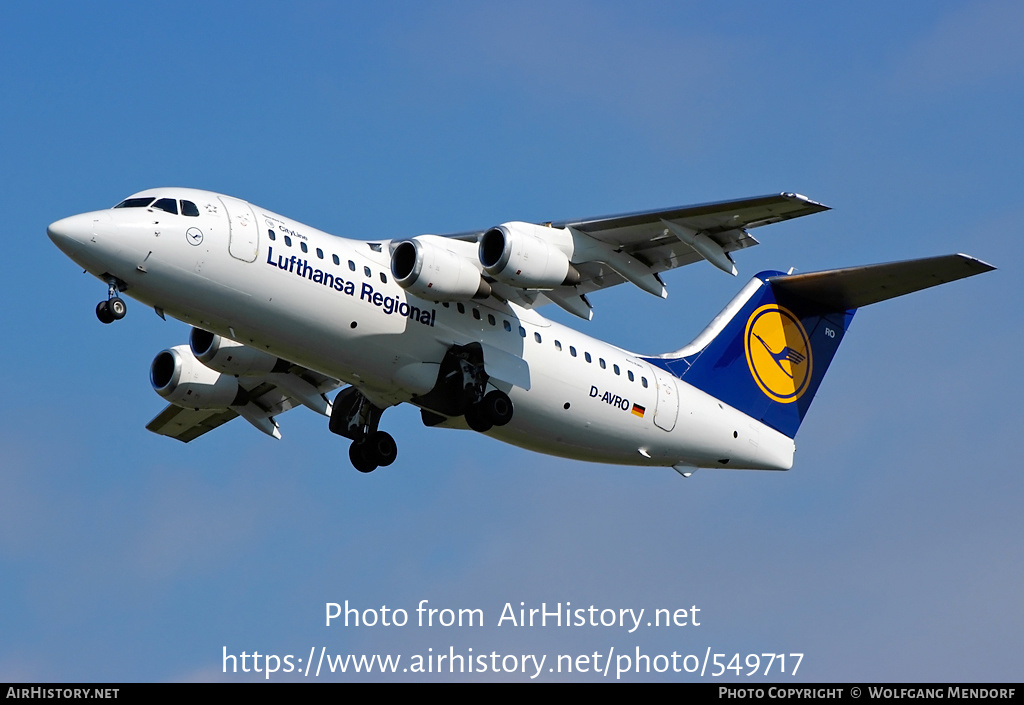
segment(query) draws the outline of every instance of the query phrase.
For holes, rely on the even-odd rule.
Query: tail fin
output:
[[[771,271],[760,272],[690,345],[678,351],[646,360],[793,439],[851,322],[856,308],[995,269],[990,265],[962,254],[794,275]]]

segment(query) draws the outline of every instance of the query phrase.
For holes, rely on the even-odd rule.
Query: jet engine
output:
[[[580,274],[570,262],[569,257],[573,250],[572,236],[563,229],[536,225],[522,222],[509,222],[490,229],[479,240],[478,257],[486,273],[498,280],[518,288],[531,289],[550,289],[562,285],[574,285],[580,283]]]
[[[460,243],[435,236],[420,236],[398,243],[392,251],[391,270],[396,282],[405,290],[422,299],[434,301],[453,301],[471,298],[483,299],[490,296],[491,287],[482,277],[476,263],[464,256],[452,251],[449,247]]]
[[[150,377],[153,389],[170,403],[181,407],[197,409],[210,409],[244,405],[248,402],[248,395],[234,376],[222,374],[206,366],[194,356],[189,346],[179,345],[160,352],[154,359],[151,366]]]
[[[206,366],[221,373],[236,376],[257,376],[275,372],[287,372],[291,364],[277,357],[242,344],[198,328],[193,328],[190,335],[190,348],[196,359]]]

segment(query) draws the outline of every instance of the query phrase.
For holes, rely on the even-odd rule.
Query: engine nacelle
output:
[[[557,286],[578,284],[580,280],[579,272],[570,264],[569,255],[573,250],[572,236],[563,229],[536,225],[522,222],[510,222],[492,228],[483,234],[479,242],[478,257],[486,273],[498,280],[518,288],[531,289],[551,289]]]
[[[229,406],[239,406],[247,403],[248,395],[239,385],[236,377],[222,374],[207,367],[194,356],[189,346],[179,345],[163,351],[155,357],[151,366],[150,378],[154,390],[170,403],[186,408],[203,409],[225,408]]]
[[[207,367],[225,374],[237,376],[258,376],[273,372],[286,372],[291,365],[274,356],[229,339],[194,327],[190,335],[190,348],[195,357]]]
[[[453,301],[475,298],[481,299],[490,296],[491,287],[482,277],[476,263],[464,256],[452,251],[449,247],[456,244],[440,237],[427,235],[414,238],[397,244],[392,252],[391,270],[396,282],[405,290],[422,299],[434,301]]]

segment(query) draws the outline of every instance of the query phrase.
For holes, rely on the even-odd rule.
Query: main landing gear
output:
[[[416,404],[421,407],[424,423],[429,426],[444,422],[448,418],[464,416],[468,426],[475,431],[484,433],[497,426],[504,426],[512,420],[514,413],[513,403],[506,392],[489,386],[489,377],[485,370],[481,345],[477,342],[462,346],[453,346],[446,354],[441,363],[436,384],[430,392],[416,399]],[[349,460],[359,472],[368,473],[379,467],[391,465],[397,457],[397,446],[391,435],[377,429],[384,409],[376,406],[356,387],[349,387],[339,392],[333,403],[329,427],[332,432],[353,440],[349,450]]]
[[[467,424],[472,430],[482,433],[489,431],[493,426],[503,426],[511,421],[514,411],[512,401],[505,392],[497,389],[487,392],[489,377],[485,370],[482,353],[478,345],[471,344],[463,347],[452,347],[441,366],[455,367],[445,374],[446,370],[442,369],[440,377],[450,386],[449,397],[464,415]]]
[[[384,409],[374,406],[356,387],[348,387],[338,394],[333,404],[329,427],[332,432],[353,440],[349,450],[349,458],[353,466],[362,473],[370,473],[378,467],[390,466],[397,458],[397,445],[391,435],[377,429]]]
[[[483,433],[489,430],[494,426],[502,426],[511,421],[514,412],[513,405],[507,394],[499,390],[492,390],[479,401],[470,405],[465,412],[465,418],[467,423],[472,430]]]
[[[386,432],[378,430],[352,443],[349,449],[349,457],[352,464],[359,472],[368,473],[381,466],[387,466],[393,463],[397,456],[397,445],[392,436]]]
[[[108,300],[100,302],[96,308],[96,314],[98,319],[105,324],[109,324],[116,320],[122,319],[126,314],[126,303],[118,295],[119,291],[124,291],[126,287],[123,282],[115,278],[111,278],[107,280],[108,286]]]
[[[513,403],[506,392],[491,387],[491,391],[487,391],[490,384],[490,378],[485,369],[482,346],[478,343],[470,343],[462,346],[452,346],[447,352],[440,365],[437,382],[429,393],[417,399],[417,404],[425,411],[424,421],[428,426],[443,422],[444,417],[464,416],[467,424],[473,430],[484,433],[496,426],[502,426],[510,422],[514,413]]]

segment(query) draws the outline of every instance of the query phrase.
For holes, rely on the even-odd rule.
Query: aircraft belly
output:
[[[504,427],[492,429],[490,434],[504,441],[529,449],[559,456],[606,463],[636,465],[672,465],[662,459],[644,456],[639,450],[651,445],[656,438],[651,420],[653,411],[642,417],[635,414],[633,402],[614,395],[594,392],[593,377],[581,375],[578,363],[570,360],[559,365],[557,357],[540,361],[531,356],[532,386],[529,391],[514,387],[510,393],[516,412],[511,423]],[[551,370],[543,374],[535,370]],[[644,401],[653,409],[653,403]]]
[[[671,433],[655,423],[655,408],[659,402],[657,389],[649,388],[647,396],[636,396],[635,401],[607,396],[602,388],[590,383],[601,379],[579,375],[579,366],[571,362],[559,366],[549,358],[543,361],[531,360],[533,370],[554,370],[555,374],[533,372],[533,386],[529,391],[513,388],[510,394],[518,413],[507,427],[491,429],[489,435],[528,449],[564,457],[615,464],[669,466],[682,463],[699,467],[764,469],[787,469],[791,466],[794,447],[791,440],[701,391],[682,383],[672,387],[678,393],[673,405],[675,420]],[[639,394],[641,390],[624,386],[625,393]]]

